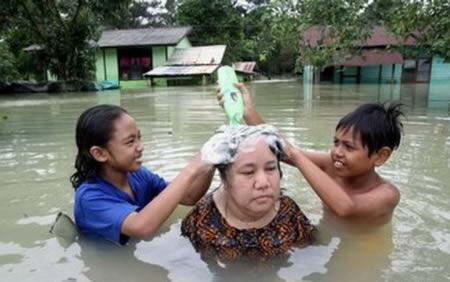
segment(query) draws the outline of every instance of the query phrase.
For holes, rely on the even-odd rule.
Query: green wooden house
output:
[[[192,46],[187,37],[191,30],[190,27],[167,27],[163,28],[154,28],[114,30],[103,31],[102,35],[97,43],[98,47],[96,51],[96,79],[98,82],[106,80],[112,81],[116,81],[120,84],[121,88],[145,87],[149,84],[143,74],[157,67],[165,64],[176,48],[187,48]],[[163,77],[155,81],[155,85],[166,85],[166,81]]]

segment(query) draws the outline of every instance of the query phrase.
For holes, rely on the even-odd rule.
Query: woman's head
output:
[[[258,126],[249,126],[229,127],[224,129],[208,141],[202,151],[202,157],[206,160],[214,161],[219,171],[224,188],[233,204],[239,208],[244,210],[249,214],[258,215],[262,215],[273,208],[280,195],[280,183],[281,177],[280,162],[283,152],[281,144],[281,140],[276,133],[275,128],[265,125]]]
[[[100,147],[105,147],[114,134],[115,121],[119,119],[122,115],[127,114],[126,110],[118,106],[112,105],[97,105],[86,110],[81,114],[77,122],[76,129],[76,143],[78,150],[75,163],[76,172],[70,178],[72,185],[75,189],[84,181],[95,176],[100,168],[100,163],[91,154],[91,148],[95,146]]]

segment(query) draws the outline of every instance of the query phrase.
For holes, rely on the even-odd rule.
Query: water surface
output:
[[[0,265],[0,280],[5,281],[246,281],[423,281],[445,281],[450,279],[450,188],[450,122],[448,102],[429,104],[425,85],[326,85],[306,86],[293,81],[253,83],[250,87],[255,96],[256,106],[268,121],[281,129],[288,138],[304,149],[326,151],[331,147],[335,125],[340,117],[362,103],[372,101],[400,100],[407,105],[408,119],[404,121],[405,133],[400,148],[379,171],[382,176],[396,184],[401,192],[401,200],[391,223],[376,231],[349,230],[334,219],[323,216],[320,201],[295,169],[283,166],[284,176],[281,184],[321,232],[317,245],[293,251],[289,258],[264,265],[247,265],[226,270],[202,261],[186,239],[180,237],[180,221],[190,208],[180,206],[154,237],[144,241],[132,241],[124,247],[82,239],[70,244],[52,236],[48,230],[59,210],[72,215],[73,191],[68,180],[72,172],[75,151],[74,130],[76,119],[84,109],[99,103],[121,104],[135,117],[142,132],[145,148],[143,165],[171,180],[219,126],[224,123],[225,118],[213,95],[214,87],[180,87],[85,93],[12,95],[0,97]],[[216,176],[212,189],[219,184]]]

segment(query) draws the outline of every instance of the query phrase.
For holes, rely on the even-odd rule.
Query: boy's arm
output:
[[[242,95],[244,103],[244,121],[245,121],[247,125],[255,125],[264,124],[265,122],[262,117],[256,110],[254,106],[253,99],[251,94],[248,90],[243,83],[237,83],[234,85],[238,88]],[[220,90],[217,90],[216,95],[219,104],[223,107],[224,101],[223,95],[220,92]]]
[[[134,212],[127,216],[123,222],[121,228],[121,233],[131,237],[141,238],[145,238],[153,234],[171,214],[186,194],[187,190],[191,188],[191,184],[199,178],[202,178],[210,174],[213,166],[202,161],[199,153],[175,178],[165,189],[139,212]]]
[[[264,119],[262,117],[256,109],[254,105],[252,94],[248,90],[243,83],[237,83],[236,85],[239,89],[243,97],[245,110],[244,113],[244,118],[245,122],[249,125],[257,125],[265,123]],[[323,169],[327,160],[328,154],[324,153],[303,152],[306,156],[318,166]],[[219,104],[223,105],[223,100],[219,91],[217,95],[219,102]],[[286,163],[293,165],[289,160],[286,160]]]
[[[301,151],[295,148],[291,148],[288,155],[292,163],[298,168],[315,192],[328,207],[337,215],[343,217],[361,217],[376,218],[390,214],[398,203],[399,199],[399,192],[392,184],[386,183],[380,184],[376,189],[372,189],[368,192],[355,195],[351,195],[323,170],[321,169]]]

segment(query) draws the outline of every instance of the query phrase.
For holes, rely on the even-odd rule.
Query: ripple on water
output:
[[[103,101],[121,104],[135,117],[142,132],[145,147],[143,164],[171,181],[177,174],[200,149],[202,145],[226,119],[214,96],[214,87],[177,87],[95,93],[72,93],[55,95],[0,97],[1,114],[9,118],[0,124],[0,210],[3,214],[1,235],[16,241],[8,243],[0,243],[0,278],[6,281],[48,281],[49,277],[57,281],[71,280],[84,281],[125,281],[131,277],[142,280],[154,279],[164,281],[171,279],[188,280],[191,274],[202,282],[217,278],[205,266],[189,244],[179,238],[177,222],[172,228],[173,221],[180,220],[189,209],[179,209],[163,227],[163,231],[151,240],[121,248],[75,243],[68,247],[60,245],[55,238],[49,239],[48,229],[58,210],[71,210],[73,206],[73,192],[67,179],[73,171],[75,120],[84,109]],[[376,276],[376,281],[444,281],[450,277],[448,262],[450,243],[449,219],[450,175],[450,128],[448,112],[428,114],[429,110],[413,103],[409,94],[398,97],[412,109],[404,122],[405,132],[400,148],[379,171],[383,177],[396,184],[401,192],[401,200],[393,217],[394,248],[382,275]],[[336,123],[344,114],[363,102],[380,100],[378,85],[320,85],[312,87],[311,92],[305,94],[303,86],[295,82],[253,83],[249,87],[254,94],[255,104],[266,120],[280,128],[290,141],[307,150],[327,151],[331,145]],[[346,248],[348,252],[343,255],[342,240],[337,245],[331,240],[326,244],[315,246],[324,248],[309,248],[288,266],[280,269],[276,276],[281,279],[321,281],[336,281],[332,270],[352,275],[359,262],[352,258],[355,243]],[[283,184],[313,222],[319,222],[322,217],[320,201],[297,171],[286,168]],[[369,259],[369,252],[357,258],[363,263]],[[33,216],[25,218],[17,218],[25,212]],[[306,275],[307,271],[313,271],[320,276]],[[219,183],[216,177],[213,188]]]

